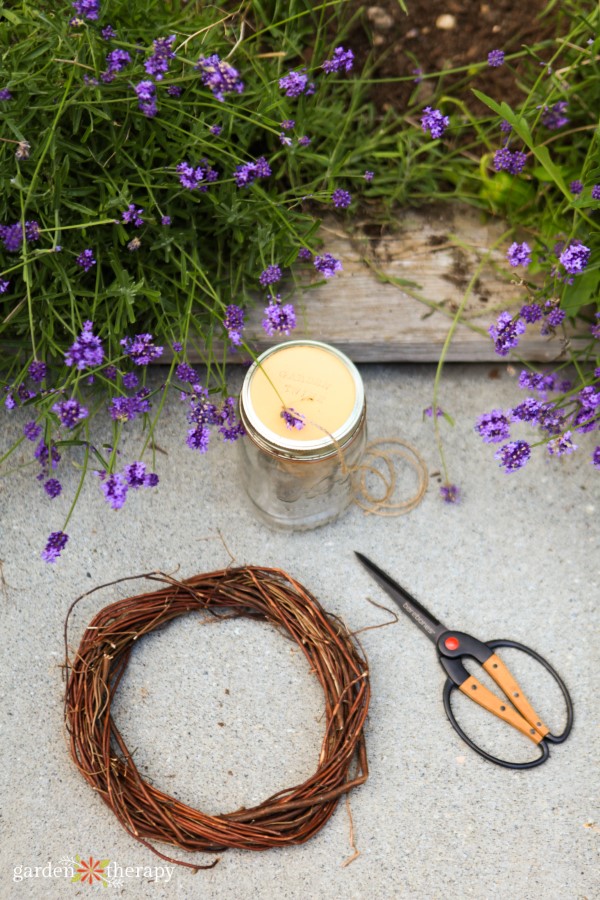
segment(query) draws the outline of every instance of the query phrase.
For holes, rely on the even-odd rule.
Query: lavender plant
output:
[[[497,355],[520,360],[522,369],[518,382],[527,395],[508,410],[495,409],[480,416],[474,429],[485,442],[499,445],[494,457],[507,474],[523,469],[537,448],[554,458],[585,451],[591,464],[600,470],[600,447],[597,439],[583,437],[600,429],[600,153],[600,55],[600,12],[572,0],[554,11],[562,36],[509,54],[498,48],[473,69],[521,66],[516,79],[524,95],[518,108],[475,90],[472,95],[494,113],[489,117],[474,113],[468,102],[443,92],[442,73],[418,74],[418,83],[428,76],[434,85],[439,83],[421,117],[421,130],[432,139],[420,185],[408,184],[406,190],[412,200],[424,197],[424,186],[430,199],[462,199],[493,215],[501,215],[507,222],[506,238],[513,240],[506,252],[506,268],[515,286],[515,306],[501,312],[488,331]],[[521,335],[536,328],[555,347],[555,363],[548,370],[535,367],[518,356]],[[442,499],[455,503],[459,490],[451,483],[443,450],[439,419],[444,415],[438,406],[440,377],[453,326],[438,366],[432,409],[443,472]]]
[[[244,338],[245,310],[258,297],[263,306],[266,334],[290,334],[297,320],[289,294],[295,283],[333,277],[343,264],[321,249],[315,236],[319,209],[351,206],[351,188],[363,175],[348,164],[339,137],[362,104],[359,82],[352,77],[353,52],[325,36],[336,35],[340,3],[294,0],[215,5],[158,0],[79,0],[31,5],[25,0],[0,11],[0,104],[3,126],[0,142],[0,381],[6,411],[25,408],[29,416],[20,439],[0,460],[7,469],[17,448],[25,449],[42,494],[52,501],[63,492],[60,473],[68,456],[81,467],[81,480],[67,517],[48,538],[41,558],[54,563],[68,542],[67,528],[85,477],[96,477],[99,494],[113,510],[122,507],[131,491],[155,488],[159,477],[141,457],[152,448],[157,419],[171,387],[186,401],[181,430],[190,450],[205,453],[213,434],[232,442],[243,433],[225,379],[231,354],[253,355]],[[144,440],[137,459],[124,461],[118,453],[121,435],[135,419],[144,421]],[[147,365],[170,360],[169,371],[159,391],[147,385]],[[97,412],[108,411],[113,430],[97,441],[90,423]],[[204,384],[187,359],[193,349],[202,357],[207,372]],[[309,67],[300,52],[310,45],[313,56]]]

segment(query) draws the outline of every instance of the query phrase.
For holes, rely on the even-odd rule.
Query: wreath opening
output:
[[[332,815],[341,796],[367,780],[368,770],[364,731],[370,696],[368,664],[361,647],[340,619],[326,612],[309,590],[280,569],[250,566],[229,568],[179,581],[160,572],[135,577],[163,583],[161,589],[119,600],[103,608],[87,626],[75,656],[70,659],[67,642],[65,712],[71,755],[80,772],[107,804],[127,832],[162,858],[194,869],[212,867],[218,860],[207,866],[175,859],[160,852],[151,842],[166,843],[186,851],[221,852],[229,848],[261,850],[305,842],[318,832]],[[208,613],[220,618],[248,617],[266,620],[298,644],[321,685],[325,701],[323,738],[317,769],[306,781],[271,795],[259,805],[217,815],[208,815],[161,791],[142,777],[112,717],[112,703],[137,640],[176,618],[195,612]],[[73,602],[64,625],[66,643],[69,618],[76,604],[93,590]]]

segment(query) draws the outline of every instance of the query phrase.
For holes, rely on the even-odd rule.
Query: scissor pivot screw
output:
[[[516,697],[520,696],[519,695],[519,693],[518,692],[514,692],[513,696]]]
[[[471,684],[471,689],[473,690],[477,690],[477,685],[473,684],[472,686]]]

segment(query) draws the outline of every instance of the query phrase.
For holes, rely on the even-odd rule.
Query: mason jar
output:
[[[334,520],[346,509],[353,499],[353,476],[363,457],[367,435],[364,387],[358,370],[344,354],[332,346],[317,341],[297,340],[275,345],[258,357],[246,374],[240,397],[240,417],[247,434],[238,442],[239,462],[242,485],[258,517],[270,527],[283,530],[308,530]]]

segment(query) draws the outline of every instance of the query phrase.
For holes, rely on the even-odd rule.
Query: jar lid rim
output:
[[[330,450],[337,443],[343,441],[354,431],[361,419],[365,403],[364,388],[361,376],[353,362],[341,351],[327,343],[306,339],[299,339],[273,345],[258,356],[247,372],[243,383],[240,397],[246,423],[250,425],[256,434],[275,449],[294,451],[300,456],[311,454],[320,450]],[[264,360],[275,353],[294,346],[313,347],[327,351],[338,358],[346,367],[354,382],[355,388],[355,399],[353,407],[347,419],[334,432],[316,440],[300,441],[283,437],[269,429],[258,416],[252,402],[250,390],[252,378]]]

